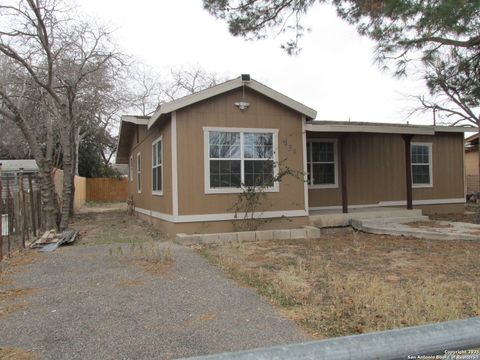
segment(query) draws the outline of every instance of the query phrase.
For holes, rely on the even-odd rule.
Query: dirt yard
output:
[[[349,231],[340,233],[325,235],[320,240],[241,242],[196,246],[198,252],[220,267],[237,280],[252,287],[312,335],[319,338],[347,335],[463,318],[480,315],[480,242],[430,241],[390,236],[373,235],[359,232]]]
[[[467,204],[464,213],[453,213],[441,214],[429,215],[430,219],[434,220],[445,221],[454,221],[471,223],[478,224],[480,223],[480,205],[476,204]]]
[[[165,238],[148,224],[111,205],[95,207],[94,211],[86,211],[76,217],[71,226],[80,231],[80,237],[73,245],[61,247],[54,252],[40,253],[33,250],[18,254],[2,263],[5,269],[0,275],[0,359],[169,359],[210,354],[305,341],[312,339],[292,321],[285,318],[253,291],[224,276],[224,274],[190,249],[180,246]]]

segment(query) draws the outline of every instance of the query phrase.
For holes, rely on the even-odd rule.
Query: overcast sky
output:
[[[387,72],[382,72],[374,62],[374,43],[358,35],[354,27],[337,18],[334,9],[319,5],[309,13],[305,23],[313,30],[303,38],[301,45],[304,50],[297,56],[288,56],[280,47],[281,39],[275,38],[253,42],[231,36],[225,22],[216,19],[203,10],[201,0],[166,1],[144,0],[127,1],[111,0],[82,0],[78,1],[83,11],[116,29],[115,36],[123,51],[161,72],[167,72],[171,68],[198,64],[206,70],[233,78],[243,73],[249,73],[255,79],[317,110],[319,120],[343,120],[377,122],[404,122],[432,124],[432,115],[426,114],[407,119],[406,115],[415,103],[408,99],[407,95],[417,95],[427,91],[421,81],[412,79],[396,80]]]

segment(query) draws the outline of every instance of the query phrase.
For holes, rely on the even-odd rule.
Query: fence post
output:
[[[0,163],[0,263],[3,259],[3,197],[2,178],[2,163]],[[0,266],[0,270],[1,272],[1,268]]]
[[[21,230],[22,232],[22,246],[24,250],[26,248],[27,224],[26,218],[27,214],[26,213],[25,194],[24,192],[23,173],[20,173],[19,178],[20,185],[19,192],[20,207],[21,215],[20,220],[22,224]]]
[[[37,214],[38,228],[40,233],[45,230],[44,229],[42,217],[42,209],[41,190],[39,189],[38,188],[37,193],[36,208]]]
[[[32,229],[34,237],[36,238],[37,234],[36,228],[35,213],[35,207],[33,189],[32,176],[28,174],[29,192],[30,209],[31,223]]]
[[[7,226],[8,224],[7,241],[7,253],[8,257],[10,257],[11,251],[11,236],[13,229],[13,212],[12,205],[10,199],[10,180],[8,176],[7,175],[6,190],[6,202],[8,221]]]

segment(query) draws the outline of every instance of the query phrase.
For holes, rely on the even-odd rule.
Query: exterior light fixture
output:
[[[235,102],[235,106],[239,108],[239,110],[243,111],[244,110],[248,109],[248,108],[250,105],[250,103],[243,101],[238,101],[240,102]]]

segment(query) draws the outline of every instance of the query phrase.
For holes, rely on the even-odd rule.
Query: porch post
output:
[[[347,181],[346,158],[346,144],[347,134],[342,134],[339,138],[340,156],[341,178],[341,183],[342,205],[342,213],[348,213],[348,204]]]
[[[407,208],[408,209],[413,209],[412,190],[412,185],[411,162],[411,140],[413,136],[412,134],[403,134],[402,137],[404,141],[405,145],[405,153],[406,179],[405,177],[406,183]]]

